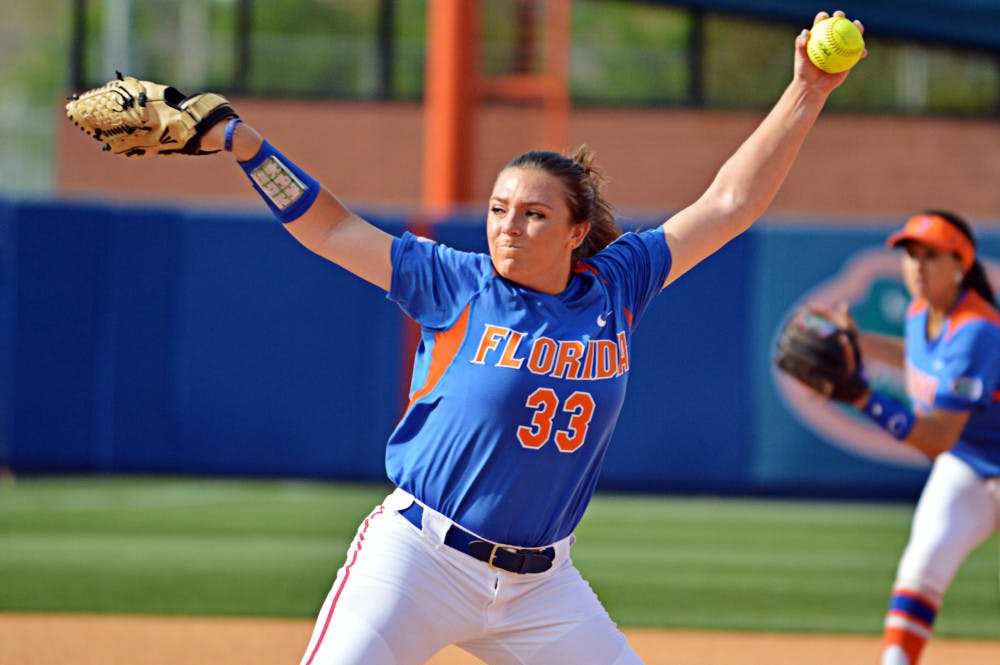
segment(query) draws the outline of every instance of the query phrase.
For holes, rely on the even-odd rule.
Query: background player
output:
[[[904,249],[901,275],[912,300],[907,312],[904,339],[859,331],[858,337],[864,355],[906,370],[906,390],[913,410],[876,391],[866,390],[854,404],[904,443],[914,447],[935,460],[914,515],[909,542],[900,560],[884,627],[882,665],[916,665],[931,632],[944,595],[965,557],[996,530],[1000,521],[1000,317],[993,289],[980,262],[975,257],[976,240],[968,223],[952,212],[928,211],[910,218],[902,229],[889,236],[887,244]],[[837,314],[824,313],[842,327],[857,329],[843,305]]]
[[[421,326],[410,403],[387,444],[387,472],[397,489],[364,520],[321,610],[302,663],[385,665],[422,663],[448,644],[457,644],[488,663],[502,665],[634,664],[640,661],[569,558],[574,531],[590,501],[624,397],[633,331],[655,294],[751,225],[771,203],[829,95],[848,75],[823,73],[807,60],[805,29],[795,42],[794,77],[768,116],[722,167],[704,195],[656,229],[620,235],[587,149],[570,157],[552,152],[530,152],[516,158],[499,173],[491,194],[487,218],[488,255],[461,252],[405,234],[394,238],[352,213],[316,181],[236,117],[213,125],[200,140],[201,151],[231,150],[275,215],[304,246],[380,288]]]

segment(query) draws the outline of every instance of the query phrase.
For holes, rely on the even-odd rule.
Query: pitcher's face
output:
[[[572,250],[584,239],[590,223],[571,224],[564,186],[558,178],[538,168],[506,168],[497,177],[490,200],[487,227],[489,249],[494,267],[501,276],[528,288],[548,293],[558,293],[565,289],[568,281]]]

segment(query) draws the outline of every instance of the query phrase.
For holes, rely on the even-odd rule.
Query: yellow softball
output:
[[[864,50],[864,40],[858,27],[845,17],[835,16],[820,21],[813,26],[807,44],[807,52],[810,59],[817,67],[828,73],[836,73],[851,69],[859,60]]]

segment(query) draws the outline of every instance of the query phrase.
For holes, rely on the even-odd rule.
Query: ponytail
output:
[[[961,284],[962,287],[970,289],[976,292],[989,303],[1000,311],[1000,305],[997,301],[995,296],[995,292],[990,282],[982,263],[977,259],[966,274]]]

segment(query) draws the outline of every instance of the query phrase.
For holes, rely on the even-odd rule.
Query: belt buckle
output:
[[[553,561],[544,555],[546,548],[519,548],[512,546],[500,544],[476,538],[467,545],[465,551],[475,558],[485,563],[493,569],[522,574],[526,572],[541,572],[550,568]],[[541,557],[547,561],[548,565],[536,570],[525,571],[525,563],[537,557]],[[500,551],[511,554],[511,560],[504,565],[498,563]],[[534,565],[530,567],[538,567]]]
[[[487,561],[488,565],[492,568],[499,570],[506,570],[495,565],[494,562],[497,552],[502,546],[498,544],[493,544],[490,554]]]
[[[497,570],[502,570],[506,572],[523,573],[523,567],[529,556],[543,556],[544,547],[540,549],[530,548],[518,548],[497,544],[493,544],[487,562],[490,567]],[[494,563],[498,550],[503,550],[521,558],[521,570],[516,570],[499,566]],[[539,571],[529,571],[533,573]]]

